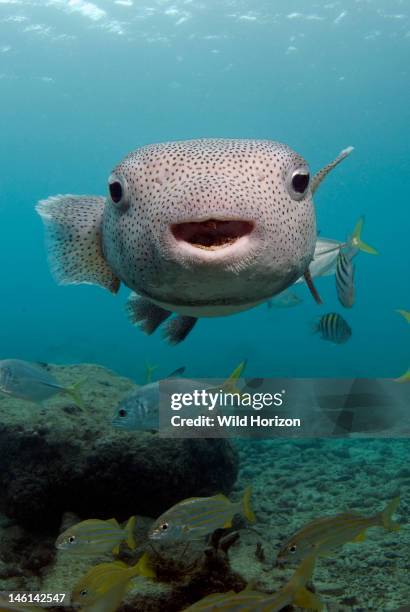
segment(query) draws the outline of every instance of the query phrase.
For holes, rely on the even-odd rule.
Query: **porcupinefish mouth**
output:
[[[254,223],[242,220],[232,220],[208,219],[203,221],[194,221],[178,223],[171,225],[171,231],[173,236],[177,242],[192,246],[192,247],[209,251],[215,251],[226,248],[236,243],[241,239],[250,235],[254,229]]]

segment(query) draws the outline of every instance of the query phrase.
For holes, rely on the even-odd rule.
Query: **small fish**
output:
[[[134,389],[121,400],[116,408],[112,421],[112,427],[132,431],[157,431],[159,427],[160,385],[161,381],[155,381]],[[167,379],[173,378],[178,379],[182,376],[185,371],[184,365],[168,375]]]
[[[285,291],[273,297],[267,301],[268,308],[287,308],[294,307],[302,303],[303,300],[296,294],[289,290],[285,290]]]
[[[111,551],[115,554],[118,553],[121,542],[125,541],[133,551],[136,546],[134,537],[135,519],[135,515],[128,520],[125,528],[122,528],[114,518],[109,520],[89,519],[76,524],[64,531],[57,539],[55,544],[56,548],[78,554],[93,555],[103,554]]]
[[[160,387],[162,380],[134,389],[121,400],[116,408],[111,423],[114,428],[130,431],[159,431]],[[189,393],[199,389],[203,389],[204,385],[203,381],[192,379],[182,379],[181,376],[185,370],[185,366],[176,370],[166,378],[167,382],[167,389],[169,393]],[[226,393],[233,393],[237,392],[236,383],[244,371],[246,366],[246,361],[243,361],[237,366],[224,383],[223,388]],[[209,385],[209,390],[214,388]]]
[[[351,235],[344,241],[318,237],[316,243],[313,261],[310,263],[309,268],[312,278],[331,275],[335,274],[338,255],[341,249],[345,249],[348,255],[353,259],[359,251],[374,255],[378,255],[378,251],[371,246],[365,243],[361,238],[364,224],[364,217],[362,216],[357,222]],[[302,275],[295,283],[306,282]]]
[[[338,548],[349,542],[360,542],[365,540],[365,531],[372,527],[383,527],[388,531],[398,531],[401,526],[393,521],[392,517],[400,502],[400,497],[395,497],[384,510],[371,517],[364,517],[357,513],[350,512],[328,517],[317,519],[307,524],[288,540],[283,545],[277,557],[278,565],[291,561],[299,561],[312,554],[320,556],[326,556]]]
[[[178,503],[160,516],[155,522],[149,533],[149,539],[167,542],[186,540],[190,541],[200,539],[220,528],[226,528],[231,527],[234,514],[243,514],[249,522],[255,522],[255,516],[250,505],[251,487],[245,489],[242,501],[235,503],[231,502],[225,495],[221,494],[210,497],[199,497],[189,498]]]
[[[352,261],[352,256],[344,252],[341,248],[337,257],[336,270],[336,286],[338,298],[340,302],[344,307],[349,308],[353,306],[355,299],[355,290],[354,283],[355,267]]]
[[[410,367],[403,375],[396,379],[395,378],[395,382],[400,383],[406,383],[410,382]]]
[[[402,315],[403,318],[409,323],[410,323],[410,311],[402,310],[403,309],[399,309],[395,311]]]
[[[70,396],[79,407],[83,409],[83,402],[78,388],[84,381],[79,382],[67,387],[62,387],[52,375],[39,365],[16,359],[8,359],[0,361],[0,392],[8,395],[12,397],[36,403],[40,403],[52,397],[57,394],[64,394]]]
[[[338,313],[329,313],[322,316],[318,322],[313,325],[313,333],[320,333],[322,339],[338,344],[346,343],[352,335],[352,330],[346,321]]]
[[[135,566],[129,566],[119,561],[99,564],[91,568],[82,579],[78,582],[73,591],[71,597],[72,605],[86,612],[115,612],[118,608],[128,589],[131,579],[136,576],[143,576],[149,578],[155,578],[155,572],[151,567],[147,556],[145,553]]]
[[[238,594],[232,591],[223,594],[219,593],[208,596],[186,609],[185,612],[278,612],[291,604],[306,609],[320,611],[324,609],[323,603],[318,596],[306,589],[306,585],[312,578],[315,566],[316,555],[311,555],[303,561],[290,580],[281,590],[271,596],[246,589]]]

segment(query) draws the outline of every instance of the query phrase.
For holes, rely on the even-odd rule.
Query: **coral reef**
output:
[[[410,493],[409,440],[377,439],[233,441],[234,449],[222,440],[168,440],[152,434],[117,432],[110,429],[110,417],[119,398],[132,387],[132,383],[96,366],[50,367],[54,375],[65,385],[87,376],[82,389],[87,410],[81,411],[62,395],[41,407],[11,399],[0,400],[0,446],[2,450],[1,509],[7,516],[0,515],[0,589],[56,591],[69,592],[92,565],[114,558],[110,555],[90,558],[55,550],[54,542],[59,530],[83,518],[116,516],[121,521],[137,513],[136,530],[137,551],[132,552],[123,544],[118,558],[132,565],[145,550],[156,568],[158,579],[134,578],[119,611],[126,612],[177,612],[212,592],[242,589],[249,582],[255,590],[272,594],[286,584],[296,567],[276,567],[277,550],[286,538],[312,519],[353,509],[367,517],[383,509],[388,501],[399,494],[402,500],[395,517],[402,525],[400,532],[387,532],[380,528],[368,529],[366,542],[347,544],[328,557],[318,559],[313,584],[330,612],[406,610],[410,600],[410,574],[408,517]],[[151,546],[146,537],[154,518],[168,507],[185,497],[232,490],[231,499],[240,499],[246,485],[253,487],[252,505],[258,519],[252,526],[238,516],[231,530],[218,530],[208,542]],[[239,459],[240,471],[235,485]]]

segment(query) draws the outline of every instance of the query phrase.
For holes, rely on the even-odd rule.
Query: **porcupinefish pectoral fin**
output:
[[[306,271],[304,274],[304,278],[307,285],[314,299],[317,304],[322,304],[323,302],[313,282],[309,268],[308,267]]]
[[[129,319],[133,324],[137,324],[146,334],[151,335],[171,314],[171,312],[163,309],[144,297],[140,297],[136,294],[132,293],[129,298],[126,307]]]
[[[101,241],[101,223],[105,202],[105,197],[85,195],[81,196],[67,195],[58,195],[38,202],[36,209],[43,221],[46,229],[46,240],[50,267],[55,280],[60,284],[79,284],[84,283],[100,285],[113,293],[117,293],[120,286],[120,281],[113,273],[103,256]]]
[[[179,315],[168,322],[165,328],[164,333],[164,338],[171,344],[177,344],[183,341],[189,334],[197,322],[197,318],[188,316]]]
[[[355,148],[350,146],[343,150],[337,157],[337,158],[328,164],[313,176],[311,183],[311,188],[312,194],[314,194],[322,182],[331,171],[341,162],[347,157],[351,154],[354,149]]]

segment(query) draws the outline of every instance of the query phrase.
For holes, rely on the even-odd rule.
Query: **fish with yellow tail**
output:
[[[120,401],[116,407],[111,423],[114,428],[129,431],[158,431],[160,426],[160,413],[161,385],[166,381],[167,392],[171,395],[178,393],[191,393],[204,387],[203,381],[181,377],[186,367],[180,367],[161,381],[156,381],[134,389],[124,397]],[[244,372],[246,365],[246,360],[240,363],[227,378],[222,387],[224,391],[233,393],[238,392],[237,382]],[[208,390],[213,389],[212,385]]]
[[[336,273],[337,263],[339,253],[343,249],[349,258],[353,259],[360,251],[372,255],[379,255],[378,251],[373,247],[363,241],[362,235],[364,224],[364,217],[362,216],[357,222],[352,232],[348,237],[347,240],[341,241],[320,236],[317,238],[313,260],[309,266],[310,273],[312,278],[333,275]],[[300,283],[306,282],[303,276],[295,282]]]
[[[120,561],[99,564],[91,568],[82,579],[78,582],[73,591],[71,597],[71,604],[84,612],[115,612],[123,599],[129,587],[129,584],[133,577],[142,576],[148,578],[155,578],[155,573],[150,564],[145,552],[136,565],[132,566],[128,566]]]
[[[233,518],[237,514],[244,515],[249,522],[255,522],[255,516],[250,506],[251,488],[247,487],[240,502],[231,502],[223,493],[210,497],[197,497],[185,499],[172,507],[160,516],[155,522],[149,533],[149,539],[164,542],[188,541],[199,540],[218,529],[231,527]]]
[[[133,551],[136,546],[134,536],[135,520],[135,516],[132,516],[123,529],[114,518],[108,520],[90,519],[77,523],[60,534],[55,543],[56,548],[74,553],[88,555],[99,555],[111,552],[117,555],[121,543],[125,541]]]
[[[293,604],[308,610],[320,611],[324,609],[323,603],[318,596],[306,589],[306,585],[311,579],[315,568],[316,556],[312,555],[303,561],[290,580],[281,590],[274,594],[268,595],[246,589],[240,593],[230,592],[222,594],[214,594],[207,597],[187,608],[184,612],[278,612],[287,606]]]
[[[400,498],[396,497],[388,504],[384,510],[370,517],[365,517],[357,513],[349,512],[314,520],[303,527],[285,542],[278,554],[277,561],[279,565],[292,561],[299,561],[313,554],[320,556],[328,555],[338,548],[349,542],[360,542],[365,540],[365,532],[372,527],[382,527],[388,531],[399,531],[400,525],[391,519],[400,503]]]
[[[395,382],[400,383],[409,383],[410,381],[410,367],[403,375],[396,379],[395,378]]]
[[[410,311],[405,310],[401,309],[397,309],[396,312],[397,312],[408,322],[406,323],[410,323]]]

